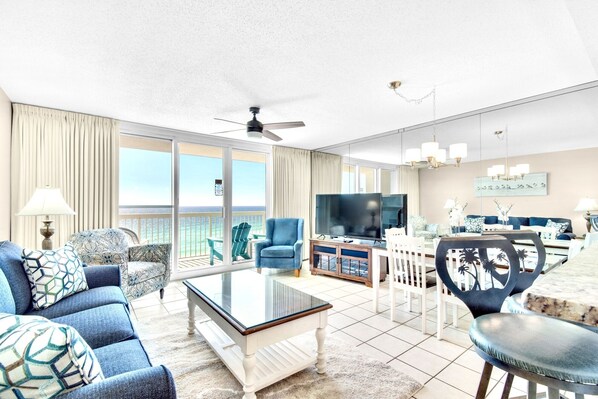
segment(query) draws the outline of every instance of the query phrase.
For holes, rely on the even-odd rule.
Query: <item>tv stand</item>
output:
[[[372,287],[372,273],[371,268],[372,256],[371,251],[373,246],[366,244],[360,244],[335,240],[330,240],[310,239],[310,270],[313,275],[326,275],[359,282],[364,282],[368,287]],[[380,276],[380,281],[384,281],[386,277],[386,268],[382,266]]]

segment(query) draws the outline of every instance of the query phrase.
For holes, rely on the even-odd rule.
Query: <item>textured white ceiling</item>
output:
[[[261,121],[268,122],[303,120],[307,127],[276,131],[283,139],[281,145],[314,149],[428,121],[433,117],[430,101],[417,106],[406,103],[386,87],[390,80],[402,79],[404,94],[416,96],[437,86],[437,117],[445,117],[598,79],[598,1],[526,0],[496,1],[426,1],[378,0],[319,2],[301,0],[263,1],[120,0],[0,1],[0,85],[12,101],[106,116],[141,123],[203,133],[234,128],[231,124],[212,120],[217,117],[245,122],[249,119],[248,106],[262,106]],[[243,138],[242,132],[226,136]]]

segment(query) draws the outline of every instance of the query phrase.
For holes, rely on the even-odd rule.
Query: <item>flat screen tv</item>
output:
[[[407,228],[407,194],[390,194],[392,195],[382,196],[381,219],[381,229],[383,236],[385,229],[396,227],[402,227]]]
[[[381,201],[382,197],[380,193],[368,193],[366,194],[321,194],[316,196],[316,233],[333,237],[340,237],[338,236],[376,240],[381,240],[381,227],[380,223],[381,207]]]

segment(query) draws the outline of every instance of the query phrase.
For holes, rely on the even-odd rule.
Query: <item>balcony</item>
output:
[[[209,263],[209,256],[210,252],[207,237],[223,238],[223,220],[221,212],[204,211],[206,212],[180,212],[179,217],[179,226],[178,271],[212,267]],[[172,243],[173,216],[168,208],[156,207],[126,206],[128,207],[120,207],[119,226],[128,228],[136,232],[142,242],[153,243]],[[250,237],[254,234],[264,234],[266,213],[262,210],[247,210],[233,211],[233,226],[245,221],[251,225]],[[214,265],[223,264],[220,260],[214,258]]]

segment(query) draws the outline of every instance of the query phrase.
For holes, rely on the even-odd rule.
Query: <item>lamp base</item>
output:
[[[591,232],[591,224],[590,219],[591,221],[591,216],[589,211],[588,211],[583,215],[586,222],[586,226],[588,234],[589,233]]]
[[[43,220],[42,222],[44,226],[40,228],[40,232],[44,239],[42,242],[42,249],[45,250],[53,250],[52,246],[53,246],[52,242],[51,237],[54,233],[54,229],[51,225],[53,221],[48,219],[49,220]]]

